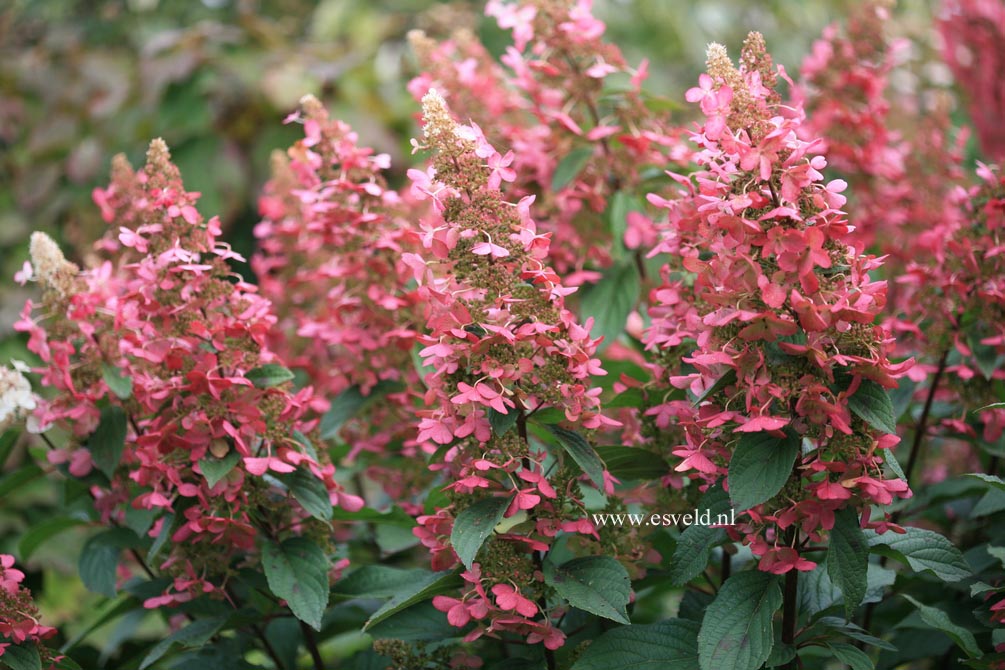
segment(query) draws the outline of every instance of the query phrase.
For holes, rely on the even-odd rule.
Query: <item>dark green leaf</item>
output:
[[[849,507],[835,512],[835,524],[831,534],[831,541],[826,560],[828,572],[831,579],[840,589],[843,595],[846,617],[850,620],[854,612],[865,596],[868,587],[867,574],[869,551],[866,539],[862,532],[856,512]]]
[[[782,594],[776,576],[755,570],[737,573],[728,578],[713,603],[707,608],[698,637],[699,658],[701,670],[757,670],[769,657],[774,641],[771,619],[782,603]]]
[[[160,531],[148,551],[146,561],[152,564],[174,531],[175,514],[169,513],[163,517]]]
[[[29,463],[20,467],[4,477],[0,478],[0,499],[5,497],[31,482],[44,476],[45,472],[34,463]]]
[[[981,473],[969,473],[964,476],[980,480],[991,486],[1000,490],[1005,491],[1005,481],[998,477],[992,475]]]
[[[425,600],[429,600],[435,596],[456,591],[464,582],[456,571],[429,573],[424,579],[413,582],[409,588],[402,589],[394,597],[373,613],[364,626],[363,630],[368,631],[370,627],[375,626],[395,614]]]
[[[392,597],[432,574],[428,570],[416,569],[405,569],[375,564],[362,566],[337,582],[331,591],[334,595],[347,598],[388,598]]]
[[[552,177],[551,188],[553,192],[558,192],[573,180],[588,163],[594,152],[594,148],[591,146],[578,148],[571,151],[557,165]]]
[[[199,461],[199,467],[210,488],[215,487],[217,483],[228,475],[241,459],[240,455],[235,449],[226,454],[223,458],[218,459],[212,456],[208,455],[203,458]]]
[[[719,378],[699,396],[695,399],[694,404],[699,404],[708,398],[732,385],[736,384],[737,378],[737,374],[735,369],[731,368]]]
[[[610,400],[602,403],[605,409],[612,409],[625,407],[640,408],[644,400],[644,394],[641,388],[635,387],[629,387]]]
[[[596,615],[625,624],[629,623],[626,607],[631,597],[631,585],[629,575],[623,566],[615,559],[607,556],[589,556],[574,559],[545,572],[546,582],[552,586],[561,597],[565,599],[573,606]]]
[[[281,365],[271,363],[252,369],[245,374],[245,378],[251,381],[256,388],[263,389],[279,386],[294,379],[294,375],[292,371]]]
[[[618,339],[625,328],[627,319],[637,303],[641,287],[638,270],[633,259],[625,259],[606,269],[598,283],[583,287],[580,301],[582,322],[591,317],[595,318],[590,336],[604,338],[599,348],[602,350]]]
[[[324,483],[319,479],[307,467],[302,467],[280,478],[287,486],[294,497],[310,515],[322,521],[331,521],[333,517],[333,508],[328,491]]]
[[[687,527],[680,536],[670,566],[670,578],[675,585],[682,585],[693,579],[703,571],[707,565],[712,548],[726,540],[726,533],[724,529],[711,527],[699,524],[695,524]],[[699,502],[699,511],[708,509],[712,518],[718,518],[719,514],[728,513],[731,508],[729,498],[725,491],[718,485],[707,490]]]
[[[736,446],[728,467],[728,478],[729,492],[734,508],[740,511],[745,511],[770,499],[778,493],[788,480],[800,450],[801,439],[794,433],[787,433],[783,438],[775,437],[765,432],[743,433]]]
[[[906,527],[904,534],[888,532],[881,535],[874,532],[866,532],[869,546],[878,551],[909,565],[914,570],[920,572],[928,570],[943,581],[955,582],[972,576],[972,572],[959,550],[951,544],[949,540],[936,532],[913,527]]]
[[[835,617],[820,617],[818,623],[847,637],[884,650],[895,652],[897,651],[897,647],[887,641],[874,637],[858,625],[848,622],[843,619]]]
[[[596,447],[596,452],[606,465],[609,472],[615,477],[622,480],[647,479],[657,479],[667,474],[669,470],[667,463],[656,453],[637,447],[611,446]]]
[[[131,530],[124,528],[114,528],[93,536],[85,543],[79,559],[78,570],[85,587],[91,591],[110,598],[116,595],[116,575],[121,549],[134,547],[139,543],[139,539]]]
[[[488,414],[493,433],[497,436],[502,436],[511,429],[518,419],[519,414],[517,410],[511,408],[508,412],[504,414],[490,407]]]
[[[329,594],[328,572],[330,565],[327,557],[320,547],[310,540],[302,537],[294,537],[279,544],[269,541],[263,542],[262,561],[269,587],[273,594],[287,601],[289,607],[295,616],[315,629],[320,630],[322,617],[327,606]]]
[[[19,544],[20,560],[27,561],[30,557],[41,545],[54,536],[66,530],[83,524],[84,522],[75,518],[62,516],[58,516],[43,520],[31,526],[29,530],[21,537]]]
[[[369,627],[367,631],[370,636],[376,639],[391,639],[409,641],[426,641],[435,640],[440,641],[463,636],[465,629],[452,626],[447,620],[445,613],[438,610],[428,601],[423,601],[396,613]]]
[[[133,385],[132,378],[122,374],[121,370],[107,364],[103,364],[102,368],[103,378],[109,389],[119,398],[123,400],[127,399],[132,395]]]
[[[332,520],[348,522],[365,522],[377,524],[387,524],[410,528],[415,527],[415,519],[398,507],[394,507],[384,512],[365,507],[357,511],[351,511],[340,508],[332,509]]]
[[[828,643],[827,645],[834,655],[835,658],[845,664],[852,670],[873,670],[875,666],[867,653],[857,647],[844,643]]]
[[[862,378],[860,385],[856,391],[848,400],[849,409],[874,428],[888,434],[896,434],[896,417],[892,402],[886,390],[874,381]]]
[[[384,395],[402,389],[402,384],[395,382],[380,381],[371,391],[369,395],[364,396],[358,386],[349,387],[333,400],[331,406],[322,418],[319,427],[321,439],[330,439],[336,436],[344,423],[355,415],[366,405]]]
[[[696,622],[680,619],[673,619],[650,625],[633,625],[615,628],[603,634],[592,643],[573,665],[572,670],[698,670],[697,636],[700,627]]]
[[[914,598],[905,594],[903,597],[913,604],[918,610],[922,620],[927,624],[946,634],[971,658],[979,657],[982,653],[972,633],[965,628],[954,623],[945,612],[940,609],[923,604]]]
[[[173,633],[155,645],[144,658],[140,666],[140,670],[144,670],[152,665],[169,651],[172,645],[177,644],[187,648],[197,648],[207,643],[219,630],[225,622],[225,617],[213,617],[205,619],[200,619]]]
[[[599,490],[604,491],[603,473],[605,469],[605,465],[591,445],[577,433],[557,426],[549,426],[550,430],[556,437],[561,445],[583,471],[594,483]]]
[[[107,476],[111,478],[120,461],[124,448],[127,429],[127,418],[123,408],[116,406],[109,406],[102,409],[99,423],[95,431],[88,439],[88,447],[97,468]]]
[[[451,532],[450,541],[457,555],[465,566],[470,569],[483,543],[492,533],[496,525],[501,521],[506,510],[510,503],[510,499],[501,497],[491,497],[479,501],[461,511],[457,516]]]
[[[5,663],[12,670],[41,670],[41,661],[38,649],[34,642],[29,641],[24,643],[15,645],[11,645],[6,648],[2,657],[0,657],[0,662]]]
[[[10,429],[0,433],[0,469],[2,469],[15,445],[20,435],[20,430]]]

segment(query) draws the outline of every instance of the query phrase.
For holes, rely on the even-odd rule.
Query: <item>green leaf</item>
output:
[[[907,478],[895,455],[891,449],[883,450],[885,462],[892,472],[900,479],[906,483]]]
[[[699,626],[697,622],[680,619],[672,619],[649,625],[632,625],[612,629],[593,641],[572,667],[572,670],[699,670],[697,640]]]
[[[220,459],[207,455],[199,461],[199,467],[210,488],[215,487],[217,483],[228,475],[242,458],[236,450],[232,450]]]
[[[874,381],[862,378],[860,385],[856,391],[848,400],[849,409],[874,428],[888,434],[896,434],[896,417],[892,402],[886,390]]]
[[[0,433],[0,468],[1,470],[14,447],[20,435],[20,430],[10,429]]]
[[[294,373],[287,368],[281,365],[271,363],[252,369],[245,374],[245,378],[251,381],[257,389],[265,389],[278,386],[294,379]]]
[[[712,548],[726,540],[725,529],[696,524],[687,527],[680,536],[671,561],[670,570],[670,578],[674,585],[683,585],[702,573],[708,562]],[[719,514],[727,513],[731,509],[728,494],[718,485],[708,489],[698,503],[698,510],[708,509],[712,518],[718,518]]]
[[[633,387],[629,387],[611,399],[602,403],[605,409],[611,409],[627,407],[637,408],[641,407],[645,400],[644,394],[641,388]]]
[[[41,661],[38,649],[34,642],[30,642],[7,646],[2,657],[0,655],[0,661],[6,664],[12,670],[41,670]]]
[[[817,614],[844,602],[844,597],[839,588],[835,586],[827,572],[827,566],[823,565],[801,575],[799,581],[800,611],[810,615]],[[894,570],[870,562],[867,568],[867,588],[862,603],[880,602],[883,598],[885,590],[895,582],[896,574]]]
[[[116,576],[120,553],[122,549],[133,547],[139,543],[139,539],[131,530],[124,528],[113,528],[93,536],[84,545],[78,563],[78,571],[85,586],[88,590],[110,598],[116,596]]]
[[[163,518],[160,531],[148,551],[146,559],[148,563],[153,563],[164,546],[174,531],[174,523],[177,515],[168,512]]]
[[[0,499],[4,498],[24,486],[44,476],[44,472],[39,466],[34,463],[30,463],[21,467],[0,479]]]
[[[88,439],[88,445],[93,461],[98,469],[111,479],[123,453],[127,429],[127,418],[123,408],[116,406],[109,406],[102,409],[99,423],[95,431]]]
[[[56,516],[32,525],[29,529],[21,538],[19,544],[20,560],[27,561],[41,545],[56,535],[66,530],[83,524],[84,522],[79,519],[63,516]]]
[[[782,604],[782,594],[776,576],[754,570],[737,573],[726,580],[717,597],[707,609],[698,637],[699,659],[701,670],[757,670],[770,655],[774,640],[772,625],[772,617]]]
[[[867,541],[861,529],[857,513],[849,507],[835,512],[835,524],[831,534],[831,541],[826,560],[828,572],[831,579],[840,589],[843,595],[846,617],[850,620],[855,610],[865,597],[868,586],[867,575],[869,552]]]
[[[496,525],[501,521],[506,510],[510,503],[510,499],[502,497],[491,497],[479,501],[461,511],[457,516],[451,532],[450,542],[458,556],[467,569],[471,569],[474,560],[483,543],[492,533]]]
[[[465,583],[456,571],[429,573],[424,579],[414,581],[409,588],[402,589],[391,599],[375,612],[371,616],[363,627],[364,631],[398,613],[418,603],[438,595],[455,591]]]
[[[898,651],[896,646],[885,640],[873,636],[859,626],[836,617],[820,617],[818,623],[845,636],[877,648],[894,652]]]
[[[322,418],[319,427],[321,438],[327,440],[335,437],[344,423],[355,415],[366,405],[384,395],[400,390],[404,387],[398,382],[381,381],[372,388],[370,394],[366,396],[362,394],[358,386],[349,387],[333,400],[331,406]]]
[[[156,644],[144,658],[140,666],[140,670],[145,670],[165,655],[175,643],[187,648],[195,648],[203,646],[218,632],[225,622],[225,617],[213,617],[205,619],[199,619],[170,635]]]
[[[127,375],[123,375],[119,368],[103,363],[102,369],[103,379],[110,390],[120,399],[125,400],[132,396],[133,382],[131,377]]]
[[[432,573],[422,569],[405,569],[382,565],[373,564],[360,567],[336,583],[332,590],[333,595],[348,598],[390,598],[426,578]]]
[[[622,480],[649,479],[657,479],[669,473],[669,467],[662,457],[655,453],[638,447],[612,446],[597,447],[595,451],[605,464],[609,472],[615,477]]]
[[[332,510],[332,520],[347,522],[365,522],[377,524],[387,524],[410,528],[415,527],[415,519],[398,507],[394,507],[385,512],[381,512],[367,507],[352,512],[339,507]]]
[[[637,304],[641,288],[638,270],[633,258],[628,258],[618,262],[605,270],[598,283],[582,287],[580,303],[582,323],[590,317],[594,318],[591,337],[603,336],[603,341],[597,349],[602,350],[618,339],[625,329],[627,318]]]
[[[799,453],[801,443],[799,437],[793,433],[787,433],[783,438],[776,437],[764,432],[742,434],[735,449],[728,468],[728,478],[729,492],[733,505],[737,510],[745,511],[774,497],[781,489],[790,477],[796,459]]]
[[[850,644],[844,643],[827,643],[827,647],[831,650],[835,658],[845,664],[852,670],[874,670],[875,667],[870,657],[862,650]]]
[[[869,545],[876,551],[907,564],[914,570],[920,572],[928,570],[941,580],[948,582],[955,582],[972,576],[972,571],[959,550],[955,547],[943,536],[933,531],[907,526],[904,534],[889,532],[879,535],[872,531],[865,532]]]
[[[280,477],[281,481],[286,484],[293,496],[309,514],[322,521],[331,521],[333,517],[333,508],[328,491],[324,483],[319,479],[306,467],[302,467],[289,474]]]
[[[322,617],[327,606],[329,594],[328,571],[330,566],[327,556],[314,542],[302,537],[295,537],[278,544],[268,541],[263,542],[262,561],[269,587],[274,595],[287,601],[290,609],[296,617],[316,630],[320,630]]]
[[[428,601],[418,603],[395,614],[370,627],[367,634],[376,639],[391,639],[407,641],[440,641],[463,636],[465,628],[453,627],[448,621],[445,613],[438,610]]]
[[[594,483],[599,490],[604,491],[603,473],[605,469],[605,465],[591,445],[577,433],[557,426],[547,426],[557,438],[560,444],[579,466],[583,471]]]
[[[594,152],[594,148],[591,146],[574,149],[562,159],[556,167],[552,177],[551,190],[557,193],[574,179],[588,163]]]
[[[518,419],[519,414],[517,410],[511,408],[508,412],[504,414],[490,407],[488,414],[490,423],[493,433],[497,436],[502,436],[511,429]]]
[[[913,604],[918,610],[922,620],[928,625],[941,631],[951,638],[970,658],[980,657],[982,653],[972,633],[967,629],[952,622],[948,615],[940,609],[923,604],[905,593],[903,597]]]
[[[546,582],[554,588],[559,595],[575,607],[593,614],[625,624],[629,623],[626,607],[630,599],[631,589],[630,577],[624,567],[616,560],[608,556],[589,556],[574,559],[545,572]]]
[[[999,490],[1005,491],[1005,480],[995,476],[983,473],[969,473],[963,476],[982,481]]]

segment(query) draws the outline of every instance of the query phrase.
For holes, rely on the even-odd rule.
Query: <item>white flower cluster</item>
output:
[[[5,366],[0,366],[0,432],[17,422],[21,420],[25,415],[36,407],[36,400],[29,382],[19,370],[9,368]]]

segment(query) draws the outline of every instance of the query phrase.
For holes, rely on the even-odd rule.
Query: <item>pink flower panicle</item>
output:
[[[405,443],[404,456],[414,456],[415,431],[409,392],[421,386],[410,355],[415,341],[418,312],[414,291],[406,288],[413,271],[400,258],[414,246],[399,193],[387,187],[383,172],[391,166],[389,157],[358,145],[358,135],[345,123],[331,118],[317,98],[304,97],[301,111],[293,118],[303,125],[304,136],[285,152],[273,156],[273,176],[258,204],[263,218],[254,231],[262,250],[251,259],[263,295],[269,299],[280,321],[269,344],[293,369],[306,372],[316,390],[312,408],[323,412],[337,395],[357,392],[366,397],[380,397],[343,425],[338,435],[351,448],[345,460],[353,461],[361,454],[386,455],[390,445]],[[396,500],[404,500],[426,475],[421,459],[407,459],[390,468],[375,460],[368,473],[381,480]],[[402,463],[414,466],[406,473]]]
[[[667,280],[654,294],[653,325],[647,336],[650,347],[679,347],[681,366],[668,368],[670,384],[702,398],[694,408],[689,400],[671,400],[650,410],[661,421],[679,420],[686,439],[673,451],[678,463],[675,470],[703,485],[725,482],[729,462],[738,446],[750,433],[800,440],[802,447],[789,481],[773,499],[753,507],[730,533],[748,543],[766,571],[806,570],[814,566],[782,541],[795,528],[802,541],[821,541],[837,510],[850,506],[865,513],[863,524],[870,526],[868,507],[911,495],[906,483],[883,473],[884,453],[900,440],[880,432],[851,411],[848,399],[865,385],[891,389],[910,362],[894,365],[888,358],[891,344],[888,332],[874,324],[885,306],[886,284],[868,276],[880,263],[848,246],[842,181],[824,182],[820,143],[801,139],[802,108],[783,105],[772,87],[784,71],[774,67],[759,34],[752,33],[745,43],[738,69],[718,44],[709,48],[708,72],[687,97],[700,105],[706,121],[692,135],[701,169],[688,178],[674,176],[682,185],[677,198],[665,202],[672,224],[664,244],[678,250],[692,279]]]
[[[186,192],[163,142],[152,142],[145,169],[135,173],[122,158],[116,161],[111,186],[94,194],[112,228],[100,245],[112,258],[76,275],[63,265],[58,290],[42,278],[45,291],[38,313],[29,300],[15,328],[29,334],[29,349],[42,359],[41,382],[56,393],[40,403],[34,415],[42,430],[57,423],[74,437],[69,446],[49,454],[54,463],[67,463],[71,476],[84,477],[96,468],[105,473],[110,484],[91,488],[104,523],[123,523],[126,507],[163,512],[148,530],[153,538],[169,523],[172,545],[160,568],[175,578],[168,594],[147,603],[152,606],[182,602],[204,593],[220,594],[236,556],[253,553],[261,528],[290,528],[299,533],[314,524],[287,489],[275,486],[275,480],[299,471],[320,481],[333,503],[356,509],[363,501],[344,493],[334,479],[334,468],[309,436],[317,423],[304,418],[313,398],[310,386],[295,392],[288,383],[255,382],[282,363],[266,346],[276,319],[255,287],[235,278],[227,260],[242,260],[221,241],[218,219],[203,220],[195,207],[198,194]],[[125,431],[125,444],[118,462],[83,445],[101,422],[107,435]],[[211,486],[204,474],[204,464],[228,462],[223,476]]]
[[[1005,162],[1005,129],[1001,121],[1005,116],[1005,79],[1001,76],[1005,65],[1005,3],[1001,0],[945,0],[937,25],[942,41],[942,54],[966,97],[971,120],[975,128],[981,149],[987,159],[1000,163]]]
[[[432,553],[435,569],[449,568],[457,560],[448,542],[454,519],[461,510],[488,496],[507,497],[506,519],[527,514],[527,522],[492,539],[465,577],[469,588],[460,600],[443,597],[434,602],[458,626],[473,618],[480,624],[469,637],[509,630],[554,649],[564,637],[551,623],[537,552],[545,551],[558,531],[593,533],[592,527],[579,529],[585,510],[578,494],[578,472],[560,462],[553,475],[545,475],[544,455],[527,440],[526,419],[546,409],[559,409],[566,421],[591,430],[613,424],[600,413],[599,389],[590,388],[590,376],[604,373],[594,355],[598,341],[589,337],[589,322],[581,326],[563,304],[569,292],[546,264],[550,236],[539,234],[529,211],[532,195],[509,203],[492,177],[491,159],[498,154],[476,126],[457,125],[439,94],[432,90],[423,98],[424,144],[435,152],[427,170],[409,170],[414,192],[432,203],[421,225],[422,254],[406,254],[426,309],[427,334],[420,336],[427,388],[425,409],[419,411],[419,440],[438,452],[433,461],[454,479],[446,488],[452,504],[420,518],[415,533]],[[613,493],[607,476],[601,486]]]
[[[56,629],[41,625],[38,609],[29,590],[21,585],[25,577],[24,573],[14,567],[14,556],[0,553],[0,663],[8,649],[13,645],[36,645],[44,668],[59,660],[42,642],[56,634]]]

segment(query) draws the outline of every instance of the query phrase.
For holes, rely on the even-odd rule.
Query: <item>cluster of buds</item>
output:
[[[195,206],[198,194],[186,192],[162,140],[152,142],[144,169],[135,173],[123,157],[115,160],[112,185],[93,194],[112,230],[98,245],[110,258],[83,273],[65,259],[53,241],[37,235],[32,244],[33,270],[44,290],[38,309],[29,300],[16,327],[29,335],[28,348],[42,359],[41,383],[55,391],[33,413],[41,431],[56,423],[73,435],[68,446],[49,453],[50,461],[68,464],[69,474],[86,479],[105,524],[123,523],[127,507],[155,512],[150,535],[168,534],[173,543],[160,569],[175,578],[164,596],[148,600],[148,606],[176,604],[204,593],[222,594],[237,556],[256,556],[256,537],[308,532],[316,521],[295,501],[292,477],[314,479],[334,504],[357,509],[363,501],[344,493],[334,479],[334,468],[309,437],[315,423],[304,418],[312,399],[311,387],[293,391],[286,370],[266,345],[276,320],[267,301],[231,271],[227,260],[243,260],[221,241],[218,219],[203,220]]]
[[[476,125],[458,125],[435,89],[423,97],[424,147],[435,152],[427,170],[409,170],[414,195],[433,202],[422,224],[423,253],[403,255],[413,271],[426,312],[427,333],[421,336],[426,386],[425,409],[420,410],[419,440],[444,461],[433,466],[447,471],[454,481],[446,487],[452,504],[420,518],[415,533],[431,551],[435,568],[451,567],[457,559],[448,541],[454,520],[463,509],[490,496],[509,500],[504,516],[516,527],[493,538],[464,576],[469,586],[460,599],[440,598],[433,604],[447,612],[452,624],[480,623],[469,638],[511,630],[554,649],[565,637],[550,621],[539,555],[560,530],[593,535],[578,490],[579,471],[561,462],[550,477],[544,467],[545,454],[528,441],[527,419],[543,409],[560,409],[568,422],[593,430],[613,423],[599,412],[599,389],[590,388],[590,376],[604,373],[594,354],[598,341],[589,337],[590,322],[580,325],[564,305],[564,297],[572,292],[546,264],[550,236],[539,234],[529,212],[533,195],[514,203],[505,201],[493,160],[499,155]],[[606,472],[602,486],[612,493],[613,484]]]
[[[784,71],[774,67],[760,35],[752,32],[745,43],[739,67],[734,66],[721,45],[709,47],[708,71],[686,97],[699,103],[706,120],[693,135],[700,170],[689,177],[671,175],[684,186],[675,200],[651,199],[670,210],[670,231],[662,246],[679,250],[691,278],[667,283],[653,294],[658,303],[650,338],[664,346],[690,346],[691,353],[680,358],[682,366],[669,380],[675,387],[688,389],[700,400],[672,400],[650,411],[680,421],[687,439],[672,452],[680,460],[674,469],[705,485],[725,480],[730,461],[743,438],[754,433],[801,442],[791,476],[776,496],[752,508],[730,532],[750,545],[762,569],[778,573],[814,567],[797,553],[806,542],[819,541],[833,525],[835,511],[850,506],[862,512],[865,526],[885,528],[886,523],[869,521],[868,506],[910,495],[906,482],[884,474],[884,451],[899,442],[897,436],[883,434],[850,410],[849,399],[864,385],[891,388],[910,363],[891,364],[889,334],[874,324],[885,305],[886,282],[872,281],[867,273],[880,264],[848,245],[842,181],[823,182],[819,144],[801,139],[802,108],[783,105],[773,87]]]
[[[41,643],[57,633],[55,628],[40,625],[38,609],[33,600],[31,592],[21,585],[25,577],[24,573],[14,567],[14,556],[0,553],[0,662],[3,662],[5,653],[11,645],[36,645],[44,667],[49,667],[54,660],[51,651]]]

